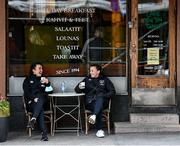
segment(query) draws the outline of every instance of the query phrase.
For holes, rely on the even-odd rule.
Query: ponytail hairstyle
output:
[[[39,65],[43,66],[42,63],[38,62],[34,62],[36,63],[32,63],[30,68],[29,75],[32,75],[33,73],[33,69],[35,69],[37,65]]]
[[[100,75],[102,75],[102,67],[98,64],[91,64],[90,67],[96,67],[97,70],[100,71]]]

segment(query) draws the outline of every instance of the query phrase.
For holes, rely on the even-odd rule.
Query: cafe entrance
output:
[[[175,96],[176,72],[175,65],[176,67],[175,56],[175,48],[176,20],[175,10],[176,0],[138,0],[132,0],[131,3],[131,18],[129,22],[130,36],[130,47],[129,52],[131,72],[131,95],[132,93],[131,104],[133,106],[171,106],[176,105]]]
[[[128,35],[129,45],[128,49],[129,65],[129,70],[130,74],[129,76],[130,84],[129,92],[130,96],[129,107],[129,122],[115,122],[115,133],[119,133],[146,132],[176,132],[180,130],[179,123],[178,107],[177,105],[178,103],[175,97],[176,77],[176,47],[175,43],[176,39],[176,0],[132,0],[129,6],[131,11],[129,16],[128,23]]]

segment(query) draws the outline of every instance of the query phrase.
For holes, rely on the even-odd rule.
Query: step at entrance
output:
[[[179,132],[180,130],[179,119],[179,115],[175,114],[156,113],[131,113],[130,116],[130,122],[116,122],[114,123],[115,133],[122,133],[139,132]]]
[[[130,116],[130,122],[133,123],[143,123],[141,124],[145,123],[154,124],[152,123],[161,124],[179,124],[179,116],[176,114],[171,114],[155,113],[131,113]]]
[[[146,124],[138,123],[122,122],[116,122],[114,123],[115,133],[133,133],[138,132],[136,133],[141,132],[179,132],[180,130],[180,125],[168,124]]]

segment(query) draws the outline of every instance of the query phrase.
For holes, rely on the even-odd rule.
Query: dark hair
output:
[[[102,68],[100,65],[96,64],[91,64],[90,67],[96,67],[96,69],[100,71],[101,74]]]
[[[38,62],[34,62],[36,63],[32,63],[30,69],[29,74],[32,75],[33,73],[33,71],[32,70],[36,68],[37,65],[39,65],[43,66],[42,63]]]

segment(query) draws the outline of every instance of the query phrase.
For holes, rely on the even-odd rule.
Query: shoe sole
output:
[[[95,135],[99,138],[104,138],[105,136],[106,135],[100,136]]]
[[[48,141],[48,139],[41,139],[41,141]]]
[[[99,138],[104,138],[106,136],[99,136],[101,137],[96,136]]]
[[[93,120],[90,116],[88,122],[91,124],[95,124],[95,120]]]

